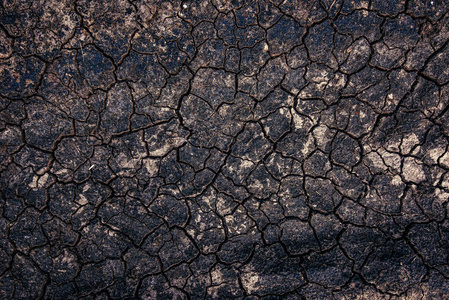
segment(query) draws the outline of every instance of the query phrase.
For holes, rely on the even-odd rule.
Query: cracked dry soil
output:
[[[446,299],[449,293],[449,4],[447,0],[390,0],[352,1],[334,0],[242,1],[207,0],[193,1],[132,0],[5,0],[0,3],[0,299]]]

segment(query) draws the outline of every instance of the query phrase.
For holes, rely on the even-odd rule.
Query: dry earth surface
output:
[[[378,0],[354,1],[332,0],[251,1],[63,0],[0,0],[0,299],[428,299],[448,299],[449,291],[449,4],[447,0]]]

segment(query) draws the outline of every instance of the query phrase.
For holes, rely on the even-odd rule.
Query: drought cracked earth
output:
[[[441,299],[449,295],[449,67],[449,2],[437,0],[344,1],[340,0],[246,1],[157,1],[25,0],[0,2],[0,298],[5,299],[231,299]]]

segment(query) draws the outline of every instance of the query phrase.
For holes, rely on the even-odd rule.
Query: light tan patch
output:
[[[252,293],[257,291],[260,289],[258,288],[259,284],[260,278],[256,272],[251,272],[244,274],[242,277],[242,283],[245,289],[247,290],[248,294],[252,294]]]
[[[405,180],[418,184],[426,179],[426,177],[421,164],[414,158],[410,157],[408,157],[404,159],[403,170],[403,175],[405,179]]]
[[[409,154],[412,149],[415,145],[419,144],[419,140],[417,135],[413,133],[403,138],[401,146],[400,146],[403,153],[405,154]]]

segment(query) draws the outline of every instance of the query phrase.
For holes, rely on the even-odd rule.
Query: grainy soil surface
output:
[[[448,0],[290,0],[254,1],[232,0],[167,1],[149,0],[1,0],[0,7],[0,299],[445,299],[449,297],[449,4]]]

